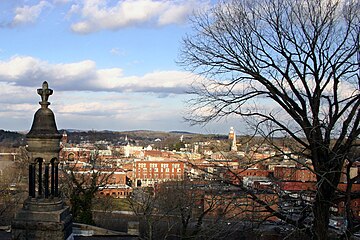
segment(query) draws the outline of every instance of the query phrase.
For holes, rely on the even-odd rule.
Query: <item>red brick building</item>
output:
[[[76,161],[85,162],[89,162],[91,155],[91,150],[86,148],[72,147],[63,147],[59,153],[60,161],[73,161],[78,162]]]
[[[250,168],[246,169],[234,169],[226,173],[226,179],[230,181],[235,184],[242,184],[242,181],[244,177],[269,177],[269,176],[272,171],[267,170],[255,169]]]
[[[144,158],[150,159],[153,158],[169,158],[173,156],[174,154],[174,153],[166,151],[154,150],[145,150],[144,153]]]
[[[360,200],[359,198],[355,198],[355,199],[350,200],[350,205],[352,214],[355,219],[360,220]],[[345,200],[342,200],[337,203],[337,204],[339,215],[341,215],[341,216],[345,214]],[[360,191],[360,184],[352,184],[351,191],[352,193],[356,192],[359,193]],[[345,192],[347,187],[347,184],[340,183],[337,188],[341,191]]]
[[[243,220],[256,221],[273,220],[274,222],[277,218],[267,211],[264,206],[261,205],[255,201],[249,196],[245,194],[241,195],[238,193],[228,193],[214,196],[213,194],[206,194],[204,198],[204,211],[209,211],[208,217],[217,218],[221,217],[225,219],[234,219],[234,218]],[[261,193],[256,195],[260,199],[275,211],[278,209],[278,195],[271,193]]]
[[[134,167],[134,172],[135,186],[139,187],[154,186],[154,184],[160,182],[176,180],[176,181],[184,179],[184,163],[180,161],[176,160],[160,160],[156,161],[142,160],[135,160]]]
[[[316,180],[316,176],[310,169],[304,168],[286,167],[280,166],[276,166],[274,169],[274,177],[280,180],[285,181],[290,181],[309,182],[315,182]]]
[[[108,169],[102,173],[106,174],[111,174],[110,178],[109,178],[105,187],[101,187],[100,190],[99,194],[102,195],[111,196],[115,198],[125,198],[129,195],[130,195],[132,191],[131,187],[127,185],[127,179],[126,172],[122,169]]]
[[[70,165],[72,171],[79,182],[83,182],[85,186],[90,184],[92,180],[92,174],[96,172],[97,178],[97,184],[100,186],[98,194],[105,196],[111,196],[117,198],[124,198],[131,194],[132,188],[127,185],[127,173],[123,169],[119,168],[105,168],[91,169],[79,163],[74,163],[72,166]],[[62,174],[60,174],[60,178],[66,177]]]

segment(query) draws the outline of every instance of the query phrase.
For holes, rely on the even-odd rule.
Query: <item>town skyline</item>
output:
[[[54,92],[49,101],[56,117],[59,129],[100,130],[111,130],[118,131],[142,129],[160,131],[184,131],[200,133],[227,133],[231,125],[240,130],[240,124],[234,119],[211,123],[206,126],[190,126],[183,118],[186,113],[186,102],[191,96],[187,93],[193,80],[198,76],[184,70],[176,63],[178,56],[182,37],[191,30],[187,20],[193,11],[210,7],[217,1],[194,0],[190,1],[146,0],[121,1],[19,0],[17,1],[1,1],[0,29],[2,37],[0,41],[0,101],[3,107],[0,113],[0,127],[6,130],[17,131],[25,131],[31,128],[31,116],[38,107],[39,98],[34,93],[43,81],[47,81]]]

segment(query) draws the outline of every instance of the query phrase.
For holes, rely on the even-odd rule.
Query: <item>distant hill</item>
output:
[[[103,141],[110,142],[114,144],[125,144],[125,137],[133,144],[138,144],[143,146],[154,143],[156,139],[160,139],[163,142],[176,142],[180,141],[181,134],[183,136],[183,140],[186,142],[202,141],[208,139],[224,139],[228,137],[224,135],[206,135],[195,133],[188,132],[184,131],[175,131],[167,132],[163,131],[141,130],[117,131],[108,131],[110,130],[96,131],[92,130],[88,131],[83,131],[72,129],[61,129],[60,132],[66,131],[67,133],[69,142],[73,143]]]
[[[17,132],[8,131],[0,129],[0,144],[1,146],[12,147],[16,147],[25,145],[25,135]]]
[[[196,134],[194,133],[184,131],[171,131],[168,133],[181,134]]]
[[[166,132],[162,131],[142,130],[120,131],[116,131],[104,130],[100,131],[92,130],[87,131],[74,129],[61,129],[58,131],[62,134],[65,130],[67,134],[69,143],[91,142],[102,141],[109,142],[115,144],[126,144],[125,138],[133,144],[142,145],[154,144],[155,140],[160,139],[163,144],[172,144],[180,141],[180,138],[183,134],[183,140],[188,143],[190,142],[203,141],[211,139],[226,139],[227,135],[207,135],[182,131],[176,131]],[[0,130],[0,146],[15,147],[26,145],[25,132],[21,133],[3,130]]]
[[[136,142],[141,142],[141,145],[149,144],[155,141],[155,139],[160,139],[163,141],[169,139],[179,139],[179,133],[174,133],[159,131],[142,130],[120,131],[110,131],[106,130],[102,131],[95,131],[93,130],[89,131],[85,131],[69,130],[65,130],[67,133],[69,142],[73,143],[77,143],[87,141],[91,142],[100,141],[105,141],[110,142],[116,144],[120,144],[125,142],[125,138],[131,141]],[[64,130],[60,130],[61,134]]]

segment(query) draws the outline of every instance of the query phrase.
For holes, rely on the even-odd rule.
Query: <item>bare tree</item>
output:
[[[154,239],[155,226],[158,222],[159,218],[159,212],[157,206],[157,198],[154,194],[153,188],[139,188],[134,190],[132,194],[128,199],[130,208],[137,217],[138,215],[140,221],[143,221],[143,226],[144,232],[141,237],[141,238],[150,240]]]
[[[136,189],[129,199],[130,207],[143,223],[143,230],[141,235],[145,239],[227,239],[230,232],[227,224],[223,225],[226,220],[231,221],[230,212],[234,212],[234,208],[238,208],[235,203],[236,199],[227,194],[223,197],[223,192],[219,189],[208,189],[208,186],[205,187],[204,183],[198,185],[186,180],[182,181],[178,181],[161,183],[154,191],[152,188]]]
[[[339,199],[343,199],[345,210],[345,217],[347,224],[345,233],[343,237],[344,239],[348,239],[352,234],[360,229],[360,222],[355,218],[356,214],[352,210],[352,200],[360,197],[359,192],[353,191],[353,184],[360,180],[360,175],[352,176],[351,172],[351,168],[353,167],[355,163],[360,161],[360,148],[355,148],[350,151],[346,160],[345,172],[344,173],[346,177],[346,182],[347,184],[344,193],[338,193]]]
[[[27,185],[27,167],[29,159],[27,151],[24,147],[19,147],[16,151],[15,157],[7,167],[1,171],[0,176],[0,217],[1,219],[0,224],[9,224],[13,218],[16,211],[22,204],[26,197]]]
[[[113,173],[110,168],[110,174],[107,166],[101,163],[100,159],[94,157],[87,166],[79,167],[77,162],[65,162],[62,166],[63,185],[61,187],[61,191],[70,202],[72,215],[77,222],[88,224],[94,224],[93,216],[92,212],[93,208],[93,201],[100,189],[108,183]]]
[[[350,148],[354,146],[360,134],[360,92],[359,61],[356,57],[359,53],[359,26],[360,6],[357,0],[232,0],[222,2],[210,9],[194,15],[193,22],[193,33],[184,38],[180,62],[186,68],[202,75],[194,84],[191,115],[187,119],[193,123],[206,123],[212,120],[231,115],[237,115],[255,120],[256,132],[269,136],[287,136],[296,141],[299,148],[298,154],[305,158],[310,159],[317,177],[317,190],[313,207],[313,239],[328,239],[329,211],[340,179],[341,171]]]

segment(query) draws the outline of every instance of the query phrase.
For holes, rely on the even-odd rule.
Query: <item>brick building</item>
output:
[[[134,165],[134,178],[135,182],[134,186],[139,187],[154,186],[154,184],[160,182],[176,180],[176,181],[184,179],[184,163],[180,161],[176,160],[167,160],[162,160],[153,161],[145,160],[135,160]]]
[[[97,172],[98,176],[97,179],[98,183],[101,187],[100,186],[98,195],[107,196],[111,196],[115,198],[124,198],[131,194],[132,188],[127,185],[127,173],[123,169],[119,168],[107,168],[91,169],[82,166],[77,169],[76,164],[72,171],[74,172],[76,178],[82,179],[84,182],[84,184],[90,183],[92,174],[93,171]]]
[[[316,182],[316,175],[309,169],[305,168],[285,167],[281,166],[277,166],[275,167],[274,168],[274,177],[280,180],[285,181],[290,181],[309,182]]]
[[[76,161],[85,162],[89,162],[91,155],[91,150],[87,148],[73,147],[63,147],[59,153],[60,161],[71,161],[78,162]]]
[[[125,198],[129,195],[130,195],[132,191],[131,187],[127,185],[127,176],[126,172],[122,169],[106,169],[108,170],[101,172],[104,174],[112,174],[107,182],[106,186],[100,188],[100,190],[99,194],[102,195],[111,196],[115,198]]]
[[[240,183],[241,185],[244,178],[255,177],[259,177],[266,178],[270,176],[271,172],[272,171],[267,170],[263,170],[259,169],[247,168],[249,169],[234,169],[226,173],[225,178],[233,183],[239,185]]]
[[[271,215],[265,208],[265,207],[254,201],[251,197],[246,194],[242,194],[238,192],[221,193],[217,194],[211,193],[207,193],[204,198],[204,211],[208,211],[208,217],[214,218],[216,219],[221,217],[223,220],[228,219],[238,219],[252,221],[256,221],[273,220],[273,221],[277,220],[277,217]],[[258,198],[265,203],[275,211],[278,209],[278,195],[270,192],[258,193],[257,196]]]
[[[360,198],[350,199],[350,204],[351,212],[356,220],[360,220]],[[337,203],[338,212],[340,216],[344,216],[346,211],[345,208],[346,204],[344,200],[344,199],[339,200]],[[360,191],[360,184],[356,183],[351,185],[351,192],[354,193],[359,193]],[[347,187],[347,184],[341,183],[338,185],[338,189],[341,191],[345,192]]]

